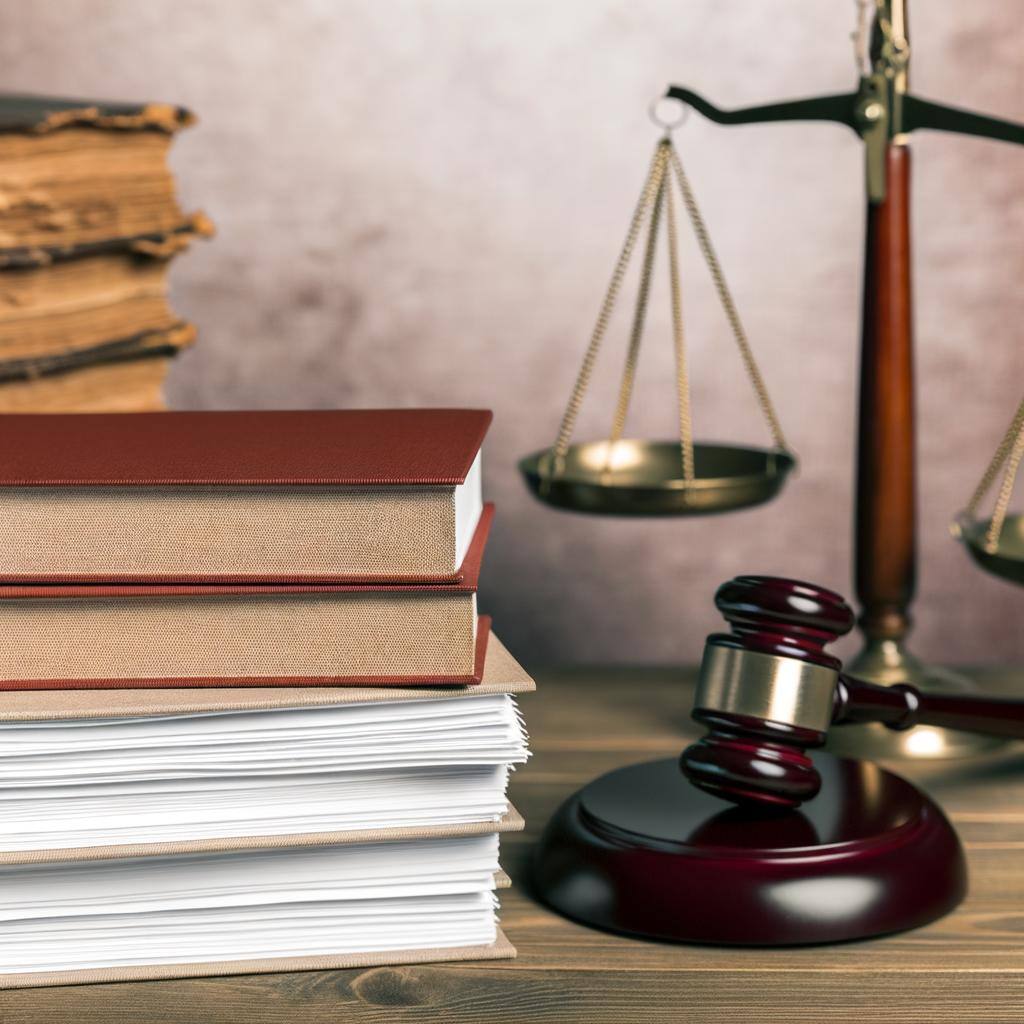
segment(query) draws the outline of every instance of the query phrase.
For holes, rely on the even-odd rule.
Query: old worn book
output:
[[[164,408],[163,389],[173,357],[160,353],[147,353],[141,358],[109,361],[76,369],[31,378],[20,377],[0,382],[0,413],[120,413],[154,412]],[[178,346],[172,345],[171,350],[177,352]]]
[[[225,583],[337,583],[362,581],[459,584],[474,567],[469,553],[483,517],[479,451],[492,417],[487,411],[456,409],[168,413],[136,416],[0,416],[0,579],[8,582]],[[445,602],[468,622],[471,587],[392,597],[439,615]],[[186,594],[152,608],[187,610]],[[386,591],[364,601],[384,607],[390,599]],[[237,594],[217,607],[242,606]],[[449,674],[448,667],[436,663],[428,671]],[[463,636],[462,665],[470,654]]]
[[[59,364],[73,356],[78,366],[90,362],[94,353],[101,362],[109,349],[121,347],[129,340],[180,326],[183,319],[170,308],[168,297],[168,259],[125,252],[107,252],[41,266],[8,268],[0,272],[0,377],[11,377],[10,368],[22,363],[29,371],[24,376],[39,376],[38,366],[47,362]]]
[[[4,271],[0,276],[0,367],[13,361],[80,353],[148,332],[169,329],[179,324],[181,319],[170,309],[167,293],[167,261],[141,258],[125,253],[110,253],[45,266]]]
[[[0,263],[64,258],[90,246],[130,245],[135,241],[168,237],[187,221],[175,198],[173,178],[166,159],[174,133],[193,120],[187,110],[163,105],[140,106],[22,95],[0,95]]]
[[[527,758],[526,739],[512,695],[533,690],[533,681],[494,637],[479,688],[435,691],[327,688],[29,692],[8,694],[0,705],[0,988],[509,956],[515,953],[496,925],[494,891],[509,881],[498,865],[498,835],[524,825],[504,793],[508,771]]]
[[[59,352],[0,360],[0,386],[14,382],[36,383],[46,378],[68,374],[72,371],[98,366],[172,356],[195,341],[196,333],[194,326],[183,322],[175,322],[165,327],[159,327],[85,348],[70,347]]]
[[[41,268],[76,259],[122,253],[130,255],[169,259],[188,248],[196,237],[212,237],[216,231],[212,222],[203,212],[194,212],[170,229],[128,237],[118,237],[49,248],[20,246],[0,250],[0,271]]]
[[[194,119],[184,108],[157,104],[141,105],[16,94],[0,94],[0,412],[137,412],[163,409],[162,387],[171,356],[194,339],[196,329],[171,312],[166,300],[166,262],[197,236],[212,234],[212,225],[203,214],[186,215],[178,205],[166,154],[174,134]]]

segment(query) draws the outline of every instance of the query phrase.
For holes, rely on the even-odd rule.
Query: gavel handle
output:
[[[834,699],[833,724],[879,722],[900,731],[918,725],[930,725],[985,734],[1024,739],[1024,701],[951,695],[924,694],[908,684],[880,686],[841,674]]]

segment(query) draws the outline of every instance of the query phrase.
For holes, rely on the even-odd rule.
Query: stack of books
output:
[[[0,987],[514,956],[497,923],[495,890],[508,883],[498,864],[499,834],[524,825],[507,798],[508,773],[529,756],[515,697],[534,684],[477,612],[475,591],[494,509],[481,500],[480,450],[491,414],[472,410],[0,416],[0,759]]]
[[[197,236],[212,234],[212,226],[204,214],[185,215],[177,203],[167,157],[174,134],[194,119],[185,109],[159,105],[138,106],[0,93],[0,412],[49,411],[138,411],[162,408],[162,386],[171,357],[195,340],[195,327],[173,312],[166,297],[169,261]]]

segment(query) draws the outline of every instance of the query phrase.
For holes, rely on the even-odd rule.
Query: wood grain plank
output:
[[[696,970],[677,972],[635,970],[628,978],[599,971],[582,971],[575,967],[537,971],[528,968],[500,971],[485,966],[452,965],[323,972],[47,990],[10,994],[0,1004],[5,1024],[57,1024],[73,1020],[78,1024],[295,1024],[336,1024],[355,1020],[383,1024],[431,1021],[507,1024],[562,1024],[574,1020],[597,1024],[750,1024],[753,1020],[767,1024],[931,1024],[952,1019],[961,1024],[1008,1024],[1019,1021],[1024,998],[1024,976],[984,970],[954,974],[928,971],[884,975],[868,980],[860,973],[781,971],[762,968],[744,972]]]

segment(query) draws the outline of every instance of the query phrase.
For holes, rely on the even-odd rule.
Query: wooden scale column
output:
[[[908,89],[909,44],[905,3],[899,0],[874,25],[871,54],[878,89],[888,100],[877,123],[885,123],[884,188],[868,195],[865,242],[856,488],[854,582],[862,610],[859,622],[866,644],[850,669],[859,676],[883,684],[908,683],[922,688],[970,689],[969,682],[951,673],[922,665],[907,649],[906,642],[912,623],[910,608],[916,587],[917,538],[916,505],[917,496],[911,227],[911,154],[908,134],[902,130],[901,108]],[[987,737],[930,728],[898,733],[876,725],[866,725],[834,739],[832,746],[870,756],[936,757],[965,755],[993,744]]]

